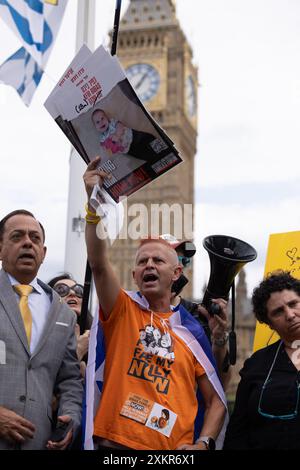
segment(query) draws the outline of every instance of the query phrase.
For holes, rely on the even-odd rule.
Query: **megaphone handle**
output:
[[[235,281],[233,280],[231,288],[232,296],[232,319],[231,330],[229,334],[229,361],[231,365],[235,365],[236,361],[237,349],[236,334],[234,330],[235,330]]]
[[[236,339],[236,333],[233,331],[232,330],[229,334],[229,362],[231,365],[235,365],[236,361],[237,350]]]
[[[231,298],[232,318],[231,327],[231,331],[234,332],[235,328],[235,281],[233,280],[231,287]]]

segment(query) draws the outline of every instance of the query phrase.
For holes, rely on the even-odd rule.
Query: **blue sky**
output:
[[[258,260],[246,267],[247,277],[251,289],[262,277],[269,234],[297,230],[300,226],[300,198],[298,190],[300,171],[299,159],[300,151],[300,31],[300,2],[296,0],[177,0],[177,14],[194,51],[194,60],[199,68],[199,132],[195,171],[195,219],[196,223],[195,240],[199,249],[195,264],[195,295],[199,297],[199,291],[209,274],[208,257],[202,246],[202,239],[209,234],[227,234],[243,239],[253,245],[259,253]],[[29,108],[25,107],[13,89],[0,84],[1,126],[1,159],[0,216],[21,206],[31,210],[44,223],[47,233],[48,256],[41,274],[45,280],[63,269],[65,243],[70,147],[66,139],[44,109],[43,104],[66,65],[74,57],[75,49],[76,1],[71,0],[69,4],[44,77]],[[107,31],[112,26],[115,0],[97,0],[96,46],[107,40]],[[1,21],[0,36],[0,63],[18,48],[19,44],[6,26]],[[123,10],[129,2],[123,1]]]

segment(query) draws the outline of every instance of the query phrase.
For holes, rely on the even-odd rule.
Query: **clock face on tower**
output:
[[[148,101],[157,94],[158,89],[160,84],[160,77],[158,72],[152,65],[145,63],[140,63],[129,66],[126,70],[127,77],[135,90],[140,99],[144,102]]]

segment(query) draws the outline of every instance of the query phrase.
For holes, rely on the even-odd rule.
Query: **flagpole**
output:
[[[77,15],[77,20],[76,43],[76,53],[84,43],[92,50],[94,49],[95,23],[95,0],[78,0]]]
[[[116,5],[114,21],[113,32],[112,38],[111,55],[113,56],[116,54],[118,37],[119,27],[120,20],[121,6],[122,0],[116,0]]]
[[[85,275],[83,296],[81,312],[79,319],[80,333],[82,335],[86,328],[86,322],[88,311],[88,307],[91,287],[92,281],[92,272],[88,261],[87,260]],[[121,8],[122,0],[116,0],[116,4],[114,22],[112,39],[111,54],[112,56],[116,54],[118,38]]]

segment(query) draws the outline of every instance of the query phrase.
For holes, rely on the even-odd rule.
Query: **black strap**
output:
[[[235,365],[236,363],[237,349],[236,337],[235,328],[235,282],[234,279],[231,287],[232,297],[232,315],[231,330],[229,334],[229,362],[231,365]]]

